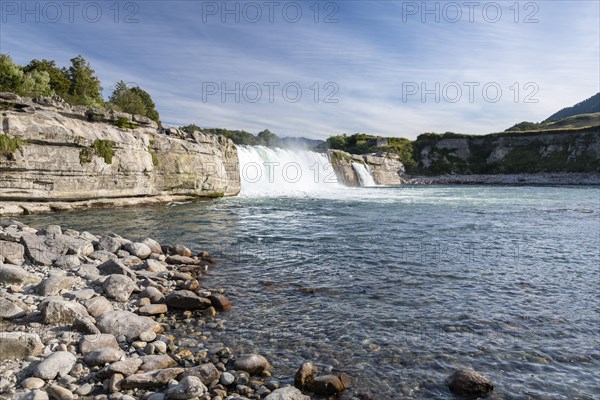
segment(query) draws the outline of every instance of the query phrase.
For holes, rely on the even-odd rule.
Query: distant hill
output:
[[[556,121],[573,116],[583,114],[591,114],[600,112],[600,92],[586,100],[579,103],[571,107],[564,108],[551,116],[542,123]]]

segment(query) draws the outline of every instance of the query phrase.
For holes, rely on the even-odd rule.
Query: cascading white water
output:
[[[277,148],[273,149],[262,146],[238,146],[238,152],[240,165],[241,185],[241,195],[301,194],[329,192],[339,190],[343,187],[338,182],[336,175],[327,155],[306,150],[292,150]]]
[[[364,187],[377,186],[371,174],[367,169],[362,163],[358,163],[352,162],[352,166],[358,177],[361,186]]]

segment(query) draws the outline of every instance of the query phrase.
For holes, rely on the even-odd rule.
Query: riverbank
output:
[[[81,232],[52,225],[40,231],[13,220],[0,220],[0,320],[2,324],[0,331],[0,399],[73,399],[77,398],[110,399],[186,399],[219,400],[227,399],[310,400],[296,388],[283,385],[271,376],[269,359],[259,354],[236,355],[225,345],[211,342],[210,330],[223,323],[218,316],[233,306],[222,289],[209,289],[204,286],[204,272],[215,263],[207,251],[194,252],[182,245],[168,246],[149,238],[135,242],[114,234],[96,236],[86,231]],[[345,374],[316,377],[311,363],[302,366],[301,387],[310,383],[310,391],[319,394],[334,394],[351,386],[349,377]],[[183,337],[173,335],[183,326],[194,324],[193,335]]]
[[[204,200],[215,197],[182,196],[166,196],[143,197],[105,198],[91,200],[67,202],[65,201],[46,201],[48,202],[34,201],[0,201],[0,217],[7,216],[13,216],[46,213],[64,211],[70,211],[83,210],[97,208],[122,207],[141,206],[157,205],[197,200]]]
[[[402,177],[402,185],[429,185],[433,184],[446,185],[536,185],[580,185],[585,186],[600,185],[600,173],[537,173],[535,174],[516,174],[472,175],[451,175],[429,176],[411,176],[407,175]]]

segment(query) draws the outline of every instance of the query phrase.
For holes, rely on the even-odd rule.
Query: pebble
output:
[[[62,387],[55,384],[53,384],[46,388],[47,393],[53,398],[57,400],[73,400],[74,397],[72,392],[67,389]]]
[[[36,377],[31,377],[26,379],[21,382],[21,387],[32,390],[34,389],[38,389],[44,386],[45,382],[41,379]]]
[[[220,383],[226,386],[228,386],[234,383],[235,379],[234,375],[228,372],[224,372],[221,376],[220,381]]]
[[[155,340],[157,335],[156,334],[154,331],[145,331],[141,333],[139,337],[140,341],[149,342],[151,342]]]

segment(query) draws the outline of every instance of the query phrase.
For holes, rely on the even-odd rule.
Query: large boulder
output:
[[[100,297],[93,298],[85,302],[85,306],[89,314],[96,318],[104,313],[109,311],[113,311],[113,307],[111,303],[104,297],[100,296]]]
[[[205,298],[201,297],[190,291],[186,290],[177,290],[179,291],[174,291],[168,294],[165,299],[165,303],[171,308],[188,310],[205,309],[211,306],[211,301]]]
[[[45,297],[58,295],[62,290],[66,290],[70,289],[77,283],[77,279],[75,277],[55,275],[53,275],[48,278],[44,279],[41,283],[37,285],[35,289],[38,294]]]
[[[220,374],[218,370],[213,363],[206,363],[201,365],[189,368],[188,367],[182,375],[182,377],[189,376],[194,376],[200,379],[204,385],[209,385],[213,382],[219,380]]]
[[[111,349],[120,350],[119,345],[114,336],[110,334],[98,334],[96,335],[85,335],[80,339],[79,344],[79,350],[82,355],[86,355],[98,349],[103,348],[109,348]]]
[[[78,256],[74,255],[65,255],[58,257],[54,262],[54,267],[62,269],[69,270],[73,269],[81,265],[81,261]]]
[[[24,310],[20,307],[9,300],[4,298],[0,298],[0,320],[5,319],[13,319],[22,317],[26,314]]]
[[[128,301],[131,294],[136,288],[135,282],[127,276],[123,275],[110,275],[103,283],[103,288],[105,293],[107,297],[114,299],[120,302],[124,302]]]
[[[110,236],[106,235],[99,238],[97,245],[97,250],[103,250],[107,251],[111,253],[115,253],[122,248],[122,243],[117,238]]]
[[[448,377],[447,384],[451,392],[457,395],[466,396],[484,396],[493,390],[494,385],[488,378],[470,369],[460,369]]]
[[[161,333],[163,330],[160,324],[148,317],[137,315],[128,311],[109,311],[98,316],[96,326],[104,333],[109,333],[113,335],[117,338],[122,335],[130,342],[138,338],[143,332],[150,331],[157,333]]]
[[[34,333],[16,332],[0,332],[0,361],[15,359],[22,359],[31,356],[40,356],[43,350],[43,345],[38,335]]]
[[[168,368],[177,366],[177,363],[171,356],[164,354],[160,355],[148,355],[140,357],[142,361],[142,366],[141,364],[140,370],[146,372]]]
[[[57,376],[61,377],[66,376],[70,371],[76,361],[76,357],[72,353],[65,351],[58,351],[51,354],[45,359],[34,367],[32,371],[34,376],[45,380],[54,380]]]
[[[124,249],[132,255],[137,257],[143,260],[149,257],[152,252],[150,247],[143,243],[132,242],[125,244]]]
[[[182,400],[193,399],[203,395],[208,392],[207,388],[200,379],[194,376],[186,376],[176,385],[172,387],[167,390],[167,399]]]
[[[166,369],[153,371],[129,376],[122,381],[121,382],[121,388],[126,390],[131,389],[140,388],[144,389],[151,388],[162,388],[184,371],[184,368],[168,368]]]
[[[85,307],[75,301],[69,301],[59,297],[49,297],[40,304],[41,311],[43,320],[45,324],[73,324],[76,320],[89,318],[89,315]]]
[[[28,233],[24,233],[21,240],[25,247],[26,253],[29,259],[36,264],[50,266],[57,259],[61,256],[67,254],[68,248],[65,242],[49,237]]]
[[[32,273],[28,272],[21,267],[16,265],[8,264],[0,264],[0,283],[11,284],[11,283],[22,284],[37,284],[42,280],[38,276]]]
[[[14,264],[19,265],[24,262],[24,248],[21,244],[14,242],[10,241],[6,241],[0,240],[0,263]]]
[[[136,279],[136,275],[134,271],[124,265],[119,261],[110,259],[97,266],[98,270],[101,275],[123,275],[128,277],[134,280]]]
[[[309,390],[317,394],[327,396],[336,394],[342,391],[346,388],[340,377],[333,375],[325,375],[316,377],[309,385]]]
[[[99,348],[85,355],[84,360],[89,366],[100,366],[109,363],[115,362],[121,359],[125,354],[122,350],[118,349],[110,348]]]
[[[263,356],[255,354],[240,356],[234,363],[234,370],[241,370],[249,373],[250,374],[258,374],[269,369],[270,367],[268,360]]]

